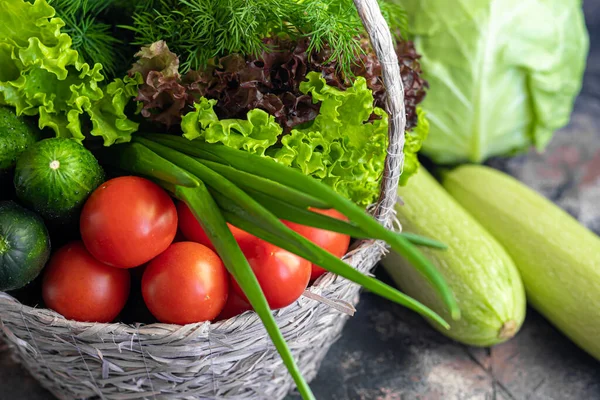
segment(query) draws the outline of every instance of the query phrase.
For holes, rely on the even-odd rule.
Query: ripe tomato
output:
[[[217,320],[223,320],[228,319],[241,314],[246,311],[252,310],[251,305],[243,298],[237,294],[234,290],[230,290],[228,298],[226,303],[223,309],[217,318]]]
[[[229,276],[220,258],[206,246],[192,242],[179,242],[173,244],[166,250],[148,264],[142,279],[142,294],[150,312],[161,322],[181,325],[212,320],[217,317],[224,307],[227,300],[229,288]]]
[[[262,240],[255,238],[255,240],[246,242],[240,246],[257,278],[271,309],[283,308],[297,300],[302,294],[308,285],[310,277],[310,263],[302,258]],[[234,289],[243,299],[247,299],[237,282],[233,280],[232,284]]]
[[[165,250],[173,241],[177,228],[177,214],[175,206],[168,194],[156,184],[144,178],[126,176],[107,181],[94,191],[85,204],[81,214],[80,229],[83,241],[89,252],[97,259],[107,264],[121,268],[131,268],[144,264]]]
[[[98,322],[107,323],[113,321],[119,314],[127,302],[130,290],[130,276],[129,271],[108,266],[93,258],[81,241],[68,243],[54,254],[46,268],[42,284],[42,293],[45,304],[68,319],[86,322]]]
[[[341,258],[348,251],[350,240],[350,236],[335,232],[320,229],[286,221],[283,221],[288,227],[337,257]],[[346,217],[335,209],[326,210],[318,209],[311,209],[311,211],[326,215],[333,218],[348,221]],[[328,271],[312,263],[311,281],[313,281]]]
[[[215,252],[215,248],[208,238],[200,224],[194,216],[192,212],[184,202],[179,201],[177,207],[179,226],[180,231],[187,240],[199,243],[205,245]],[[247,240],[255,240],[254,236],[228,223],[228,225],[234,237],[239,244]]]

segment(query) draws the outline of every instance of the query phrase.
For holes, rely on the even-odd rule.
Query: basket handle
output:
[[[396,202],[398,185],[404,162],[403,148],[405,140],[404,132],[406,125],[406,119],[404,101],[404,90],[398,60],[390,30],[380,10],[377,0],[353,0],[369,38],[372,46],[381,65],[383,82],[386,89],[386,101],[389,117],[389,142],[382,181],[380,196],[373,214],[384,226],[391,227],[394,216],[394,206]]]

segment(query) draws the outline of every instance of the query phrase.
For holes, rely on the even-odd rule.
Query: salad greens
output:
[[[283,147],[272,155],[281,164],[299,169],[306,175],[321,180],[337,192],[359,205],[366,206],[374,202],[379,193],[381,175],[383,171],[388,141],[388,116],[384,110],[373,106],[373,96],[363,77],[357,77],[352,87],[344,91],[327,85],[325,80],[318,72],[310,72],[307,76],[308,81],[302,82],[300,86],[301,92],[311,94],[314,102],[321,102],[320,113],[312,123],[293,129],[291,133],[281,139]],[[369,120],[372,114],[379,118],[372,121]]]
[[[339,67],[348,72],[357,55],[362,52],[359,37],[364,29],[355,7],[351,0],[187,0],[135,0],[136,10],[133,16],[133,24],[129,27],[135,34],[134,44],[144,46],[159,40],[165,40],[176,54],[182,57],[182,73],[205,68],[213,58],[231,54],[252,55],[257,56],[270,47],[263,40],[266,36],[276,37],[282,35],[296,39],[307,37],[312,38],[307,52],[319,51],[327,44],[336,44],[329,58],[339,61]],[[407,24],[405,11],[396,4],[384,1],[379,1],[383,13],[398,35],[406,34]]]
[[[254,109],[249,111],[246,119],[219,119],[214,110],[217,100],[202,97],[195,105],[195,111],[187,113],[182,119],[181,125],[183,136],[190,140],[199,139],[208,143],[220,143],[236,149],[240,149],[260,155],[265,155],[265,151],[276,143],[278,138],[283,133],[280,125],[276,123],[274,117],[261,109]]]
[[[90,64],[99,62],[103,67],[103,73],[109,76],[115,76],[121,64],[124,64],[123,40],[112,34],[113,28],[111,24],[104,22],[101,18],[118,0],[48,0],[49,4],[56,10],[56,15],[66,23],[61,32],[67,33],[72,39],[72,48],[78,52],[84,61]]]
[[[189,139],[201,139],[208,143],[221,143],[236,149],[242,149],[251,153],[270,157],[282,164],[301,170],[304,174],[322,181],[359,205],[366,206],[373,202],[378,194],[381,175],[384,164],[387,145],[388,115],[381,109],[373,106],[373,96],[363,77],[357,77],[352,87],[344,91],[328,85],[323,77],[318,72],[309,72],[306,80],[300,84],[300,92],[311,95],[314,103],[320,103],[320,111],[315,119],[292,130],[289,135],[282,136],[282,128],[271,115],[260,109],[254,109],[248,112],[246,119],[219,119],[213,109],[216,101],[203,98],[194,106],[196,110],[184,116],[181,125],[185,137]],[[422,134],[423,130],[415,129],[415,136]],[[370,122],[372,114],[379,118]]]
[[[431,89],[422,105],[431,124],[430,136],[423,146],[423,153],[438,163],[481,162],[492,156],[507,155],[526,150],[533,144],[541,151],[551,138],[555,131],[568,123],[575,96],[580,91],[589,43],[580,0],[399,0],[409,14],[410,27],[417,49],[422,56],[421,65]]]
[[[405,186],[410,178],[418,172],[420,165],[417,154],[421,149],[429,134],[430,126],[429,120],[426,117],[425,112],[421,106],[416,107],[417,124],[413,129],[405,131],[405,141],[403,149],[404,157],[403,170],[399,182],[400,186]]]
[[[91,122],[91,135],[102,137],[106,145],[129,141],[138,124],[130,120],[125,113],[125,107],[137,94],[137,87],[140,82],[138,75],[115,80],[103,87],[102,65],[97,63],[92,66],[82,61],[77,51],[72,48],[72,41],[69,35],[60,31],[64,24],[60,18],[55,18],[55,10],[44,0],[36,0],[33,4],[18,0],[5,0],[0,18],[0,105],[14,106],[18,115],[39,115],[39,128],[49,127],[60,137],[71,137],[80,141],[85,138],[87,119]]]
[[[38,116],[39,128],[51,128],[58,137],[68,137],[82,141],[88,134],[101,137],[107,146],[130,141],[138,126],[125,112],[127,106],[133,107],[135,99],[141,102],[143,117],[163,116],[158,120],[168,125],[177,124],[195,102],[196,110],[184,117],[183,132],[189,138],[201,137],[211,143],[220,143],[265,155],[323,181],[348,198],[365,207],[376,199],[385,158],[388,125],[386,112],[373,104],[381,104],[381,89],[373,75],[380,67],[367,59],[367,80],[362,76],[347,84],[335,73],[335,64],[325,66],[331,71],[325,74],[305,69],[312,43],[297,47],[304,55],[288,52],[285,57],[301,64],[297,67],[284,62],[274,79],[259,70],[259,59],[247,64],[240,55],[225,61],[223,74],[216,65],[204,71],[190,71],[182,77],[179,72],[179,57],[170,51],[163,40],[140,50],[129,76],[104,84],[103,64],[86,64],[93,48],[103,49],[83,37],[75,36],[82,54],[75,50],[72,38],[65,31],[87,33],[70,25],[69,29],[45,0],[38,0],[33,3],[16,0],[7,0],[6,22],[0,28],[0,69],[0,105],[15,106],[18,115]],[[239,70],[239,80],[264,81],[276,94],[262,94],[256,90],[227,98],[244,104],[244,98],[266,99],[258,107],[247,110],[241,105],[242,118],[218,118],[224,99],[205,99],[227,89],[217,77],[225,75]],[[415,113],[415,105],[422,96],[424,82],[415,79],[415,57],[408,48],[405,74],[416,85],[407,112],[416,116],[421,125],[408,130],[405,151],[406,164],[402,184],[417,169],[416,154],[427,133],[427,124],[421,112]],[[76,0],[52,0],[68,21],[85,16],[105,33],[108,27],[93,19],[110,6]],[[402,20],[399,6],[386,6],[386,15],[401,25]],[[320,62],[336,57],[336,50],[328,47]],[[342,7],[342,1],[331,1],[327,7]],[[164,105],[170,111],[154,113]],[[282,61],[266,60],[273,67]],[[238,65],[255,65],[244,71]],[[310,68],[317,68],[320,64],[316,59]],[[99,38],[105,46],[111,43]],[[285,75],[294,81],[284,81]]]

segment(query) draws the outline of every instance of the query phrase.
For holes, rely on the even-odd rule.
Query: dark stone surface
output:
[[[331,348],[317,378],[310,384],[318,399],[339,400],[570,400],[600,400],[600,364],[575,346],[532,309],[528,309],[527,320],[519,334],[509,342],[489,349],[476,348],[458,344],[446,338],[431,328],[423,319],[407,310],[371,294],[363,294],[357,313],[346,325],[342,338]],[[287,400],[299,400],[301,396],[289,396]]]
[[[340,400],[591,400],[600,399],[600,364],[575,346],[537,313],[529,308],[526,321],[520,333],[510,342],[488,349],[473,348],[454,343],[429,327],[420,317],[398,306],[365,292],[355,316],[347,323],[342,337],[330,350],[318,376],[311,384],[317,399]],[[550,198],[585,224],[600,234],[600,0],[588,0],[585,5],[592,46],[584,86],[570,125],[557,134],[546,152],[542,155],[533,153],[510,160],[493,160],[492,165],[507,171]],[[34,380],[12,362],[0,343],[0,400],[39,400],[52,398]],[[300,399],[292,395],[287,400]]]

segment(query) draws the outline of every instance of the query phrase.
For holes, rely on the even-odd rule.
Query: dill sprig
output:
[[[294,15],[299,22],[297,26],[301,34],[310,38],[309,47],[306,51],[310,54],[314,51],[320,52],[324,45],[328,45],[331,50],[330,60],[337,60],[339,66],[344,72],[349,73],[358,53],[363,52],[360,42],[360,34],[365,30],[359,18],[355,7],[352,1],[328,0],[323,1],[307,0],[297,2],[298,15]]]
[[[362,50],[359,36],[365,32],[352,0],[153,0],[138,2],[132,25],[127,27],[134,32],[134,45],[147,45],[158,40],[165,40],[172,51],[179,55],[181,60],[181,72],[203,68],[214,58],[233,53],[257,56],[267,48],[263,39],[268,36],[283,35],[292,39],[310,37],[310,52],[319,51],[327,44],[331,50],[331,60],[337,61],[339,68],[348,73]],[[382,11],[396,34],[406,37],[406,14],[400,5],[381,0]]]
[[[408,15],[404,9],[396,2],[380,1],[380,8],[384,17],[388,23],[393,34],[397,41],[408,40],[409,24]]]
[[[99,63],[103,65],[104,74],[108,76],[115,76],[120,66],[120,62],[124,59],[123,53],[120,47],[123,41],[113,35],[113,26],[102,21],[101,17],[117,0],[50,0],[49,4],[54,8],[57,14],[65,23],[63,31],[71,37],[73,48],[79,52],[81,58],[90,64]]]

